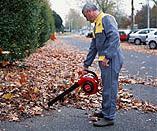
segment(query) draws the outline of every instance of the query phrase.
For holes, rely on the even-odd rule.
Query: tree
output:
[[[149,19],[151,19],[150,23],[151,27],[157,28],[157,5],[154,5],[151,11],[151,18]]]
[[[81,3],[83,6],[85,2],[86,4],[88,2],[89,3],[93,3],[97,5],[99,9],[101,9],[103,12],[113,14],[116,4],[116,1],[115,3],[116,0],[82,0]]]
[[[122,9],[118,7],[122,7],[123,0],[92,0],[96,2],[96,3],[103,12],[111,14],[114,16],[115,16],[116,19],[118,23],[120,29],[121,28],[127,28],[131,23],[130,24],[130,19],[124,14]]]
[[[154,1],[155,5],[157,5],[157,0],[151,0]]]
[[[81,28],[86,24],[86,20],[81,16],[81,14],[74,9],[70,9],[70,10],[67,16],[66,15],[65,27],[71,30],[73,29],[77,30]]]
[[[125,12],[122,7],[124,2],[124,0],[114,0],[115,2],[115,7],[113,13],[113,15],[117,21],[119,28],[128,28],[131,24],[131,20],[127,14],[125,14]]]
[[[119,18],[117,15],[117,20],[119,28],[128,28],[131,24],[130,18],[128,18],[128,17],[123,15],[119,15]]]
[[[124,12],[122,7],[124,2],[124,0],[82,0],[81,2],[82,6],[87,2],[96,4],[99,9],[106,13],[108,13],[112,15],[116,18],[117,22],[118,22],[119,28],[127,28],[131,23],[130,24],[130,19],[128,17]]]
[[[77,4],[81,9],[83,5],[88,2],[91,3],[92,3],[96,4],[99,9],[106,13],[108,13],[114,16],[116,19],[118,23],[120,28],[128,28],[126,27],[130,26],[131,22],[130,23],[130,18],[128,18],[128,17],[123,10],[123,3],[126,1],[124,0],[80,0],[82,1],[78,1]]]
[[[63,29],[63,21],[61,17],[54,11],[52,11],[52,14],[54,18],[55,22],[56,31],[59,32],[57,31],[62,31]]]
[[[135,21],[137,25],[138,23],[138,28],[146,28],[147,26],[147,14],[146,16],[147,12],[147,5],[144,5],[140,11],[138,11],[135,17]],[[151,12],[150,10],[150,27],[155,27],[156,29],[157,25],[157,14],[156,16],[157,12],[157,7],[155,4],[152,9],[150,7]]]
[[[12,0],[14,1],[6,0],[0,0],[0,39],[0,48],[5,51],[10,51],[11,53],[5,56],[0,56],[0,60],[12,61],[12,62],[23,58],[29,55],[33,52],[39,47],[43,46],[45,41],[46,42],[49,38],[51,33],[53,33],[55,28],[54,23],[54,19],[51,14],[52,12],[47,0]]]
[[[96,2],[99,7],[103,12],[112,14],[114,10],[115,6],[116,3],[114,1],[106,0],[96,0]]]
[[[146,28],[147,26],[147,14],[146,16],[147,12],[147,5],[142,6],[142,8],[139,12],[138,10],[135,16],[135,23],[138,24],[138,28]]]

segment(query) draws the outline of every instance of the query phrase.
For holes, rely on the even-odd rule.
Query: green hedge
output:
[[[54,23],[54,19],[52,15],[52,11],[47,1],[48,0],[1,0],[0,3],[0,47],[4,50],[11,51],[11,53],[12,54],[3,56],[2,54],[0,57],[0,61],[5,59],[8,60],[12,61],[21,59],[27,56],[31,53],[37,49],[35,48],[41,47],[45,41],[46,42],[49,38],[50,34],[54,32],[55,28]]]

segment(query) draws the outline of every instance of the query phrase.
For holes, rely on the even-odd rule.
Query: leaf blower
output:
[[[98,85],[99,83],[97,75],[92,71],[86,70],[84,70],[88,73],[80,77],[78,81],[73,84],[75,85],[73,85],[62,93],[53,99],[48,102],[48,106],[50,107],[51,106],[56,102],[59,100],[61,100],[65,97],[64,96],[68,94],[77,88],[81,87],[83,91],[84,91],[86,95],[90,95],[95,94],[98,92]]]

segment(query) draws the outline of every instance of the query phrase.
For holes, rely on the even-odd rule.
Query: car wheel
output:
[[[157,48],[157,43],[155,41],[151,41],[150,43],[149,41],[149,47],[150,49],[154,49]]]
[[[141,44],[141,40],[139,39],[135,39],[134,43],[137,45],[140,45]]]

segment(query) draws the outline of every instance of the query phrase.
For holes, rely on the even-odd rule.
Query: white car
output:
[[[149,32],[156,30],[152,28],[149,29],[141,29],[138,31],[134,33],[131,33],[129,36],[128,42],[133,43],[137,44],[135,45],[140,45],[141,43],[145,43],[147,35],[149,34],[147,33],[151,33]]]
[[[155,31],[150,32],[147,37],[146,40],[146,44],[150,46],[148,47],[151,49],[156,49],[157,47],[157,30],[153,30]]]

